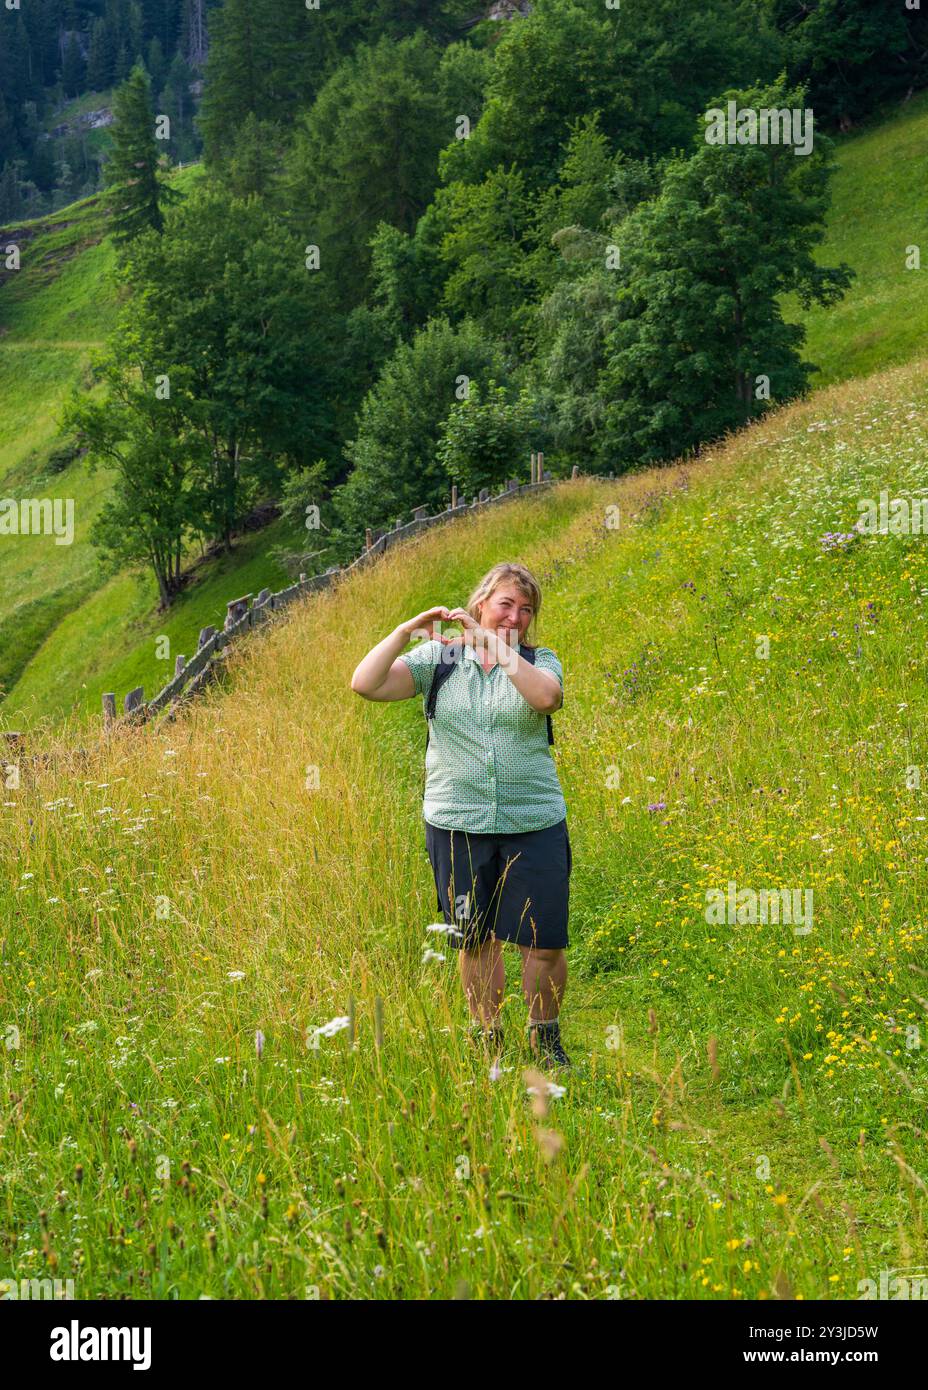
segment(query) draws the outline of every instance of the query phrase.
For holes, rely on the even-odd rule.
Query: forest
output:
[[[368,526],[390,528],[408,510],[506,481],[515,461],[540,448],[556,471],[617,472],[686,456],[805,391],[817,366],[803,355],[803,326],[783,320],[783,299],[828,306],[847,293],[851,268],[819,262],[836,133],[913,94],[928,77],[928,17],[893,0],[794,6],[783,0],[627,0],[618,8],[592,0],[545,0],[475,12],[473,0],[388,0],[327,8],[278,0],[146,5],[130,0],[38,0],[2,20],[15,42],[5,46],[0,141],[7,208],[32,187],[55,188],[35,121],[54,96],[114,82],[112,138],[101,176],[119,259],[121,318],[93,377],[103,393],[75,392],[65,424],[90,465],[113,468],[115,481],[92,538],[111,564],[149,567],[165,607],[186,584],[185,558],[195,541],[226,546],[257,505],[271,501],[294,521],[322,506],[324,539],[295,563],[341,563],[356,552]],[[748,136],[721,144],[712,137],[712,109],[801,113],[805,147]],[[203,154],[194,186],[180,195],[170,174],[191,153],[178,95],[200,91],[194,125]]]

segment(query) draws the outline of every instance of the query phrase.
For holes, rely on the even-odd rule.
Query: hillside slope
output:
[[[299,538],[279,520],[268,530],[245,537],[234,555],[204,566],[169,616],[157,614],[155,581],[151,577],[103,576],[86,535],[107,490],[105,473],[89,478],[79,461],[49,477],[61,400],[83,370],[90,345],[106,335],[114,308],[105,278],[111,255],[106,243],[81,245],[83,220],[99,235],[98,215],[91,200],[60,213],[49,230],[66,251],[55,267],[50,255],[40,277],[25,274],[0,288],[0,323],[12,321],[9,332],[0,335],[0,483],[6,473],[10,495],[67,495],[75,497],[78,540],[69,548],[44,540],[6,541],[0,576],[0,692],[7,691],[0,718],[6,728],[28,728],[77,713],[92,725],[99,717],[102,691],[122,692],[141,684],[150,696],[171,677],[175,653],[192,653],[201,627],[222,621],[227,600],[265,586],[279,588],[290,578],[269,554],[275,544],[298,548]],[[923,189],[928,171],[928,94],[922,94],[888,118],[838,142],[838,165],[827,241],[819,253],[823,261],[847,260],[859,274],[845,300],[835,308],[800,314],[795,304],[784,304],[786,318],[802,317],[810,332],[805,355],[823,369],[813,382],[841,380],[917,354],[928,324],[928,270],[905,272],[903,247],[921,241],[923,256],[928,255]],[[176,175],[182,186],[199,172],[191,167]]]
[[[75,543],[59,546],[49,537],[4,536],[0,575],[0,690],[9,689],[49,634],[99,584],[97,557],[87,541],[88,530],[110,485],[106,471],[90,477],[82,463],[65,450],[57,419],[66,393],[83,380],[93,351],[101,349],[114,321],[116,301],[107,281],[114,263],[101,201],[97,196],[71,206],[41,223],[25,223],[3,231],[0,244],[19,246],[21,269],[0,273],[0,488],[4,497],[66,497],[74,500]]]
[[[822,370],[811,379],[814,387],[866,374],[922,354],[928,328],[928,126],[928,92],[923,92],[881,121],[874,120],[837,142],[838,168],[831,185],[832,201],[825,239],[817,255],[822,264],[848,263],[857,276],[845,298],[834,306],[801,312],[795,303],[786,306],[785,318],[804,323],[808,332],[804,355]],[[907,248],[920,247],[921,269],[907,269]]]
[[[73,545],[56,545],[51,537],[4,537],[0,587],[0,690],[10,689],[47,638],[103,582],[96,553],[88,540],[89,530],[109,489],[109,473],[104,469],[91,476],[60,433],[60,411],[70,391],[85,380],[92,354],[103,349],[116,317],[116,289],[111,279],[115,259],[107,230],[105,195],[95,195],[40,221],[15,224],[0,231],[1,244],[19,246],[20,270],[0,270],[0,487],[4,496],[71,498],[74,504],[75,532]],[[172,176],[179,187],[188,187],[196,173],[187,169]]]
[[[850,535],[862,498],[926,496],[928,364],[922,362],[835,387],[773,416],[689,466],[652,470],[611,483],[581,479],[460,524],[453,536],[429,534],[299,608],[234,651],[226,681],[170,725],[119,735],[88,763],[62,758],[7,798],[0,864],[14,891],[0,898],[8,1020],[19,1028],[19,1050],[0,1052],[5,1086],[27,1094],[3,1145],[8,1208],[19,1224],[11,1276],[40,1274],[40,1208],[62,1273],[80,1270],[82,1296],[270,1297],[503,1298],[858,1298],[864,1279],[924,1262],[925,914],[928,555],[923,535]],[[544,585],[539,639],[558,651],[566,677],[554,748],[573,840],[570,975],[561,1028],[576,1068],[544,1115],[532,1116],[518,1041],[524,1017],[514,960],[508,960],[507,1046],[496,1076],[468,1051],[455,961],[423,958],[436,903],[420,822],[424,731],[420,700],[388,705],[360,701],[347,687],[357,660],[399,621],[434,603],[459,604],[491,563],[522,559]],[[707,894],[734,886],[814,895],[804,923],[709,920]],[[130,1238],[113,1239],[124,1177],[139,1217]],[[357,1048],[336,1029],[354,1004]],[[383,1047],[374,1046],[376,999],[383,1003]],[[167,1156],[170,1180],[149,1177]]]

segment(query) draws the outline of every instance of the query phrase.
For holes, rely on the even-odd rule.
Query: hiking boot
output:
[[[572,1064],[563,1046],[560,1035],[559,1020],[555,1020],[532,1023],[528,1026],[529,1041],[533,1056],[544,1065],[570,1069]],[[532,1046],[533,1042],[537,1043],[537,1050]],[[531,1033],[535,1034],[534,1041]]]

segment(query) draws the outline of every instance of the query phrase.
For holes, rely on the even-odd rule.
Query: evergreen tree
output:
[[[209,23],[210,43],[206,74],[206,85],[199,118],[206,164],[217,166],[228,156],[248,115],[268,116],[265,90],[271,68],[270,44],[267,27],[251,0],[226,0],[222,7],[212,12]]]
[[[114,75],[117,83],[122,83],[126,81],[130,74],[133,66],[127,43],[124,40],[119,47],[117,57],[114,68]]]
[[[86,79],[90,91],[104,91],[112,85],[114,74],[116,57],[113,32],[107,21],[100,18],[92,25],[88,55]]]
[[[155,135],[150,83],[144,67],[137,65],[126,83],[118,89],[113,102],[114,119],[112,152],[106,164],[107,183],[113,191],[111,227],[114,240],[119,244],[124,244],[149,228],[160,233],[163,228],[162,204],[178,196],[157,177],[159,152]]]
[[[444,124],[438,87],[439,51],[423,33],[397,43],[384,37],[375,45],[363,46],[337,67],[299,129],[280,187],[281,200],[310,242],[320,247],[322,267],[340,285],[346,305],[356,304],[365,296],[370,260],[369,241],[381,220],[411,234],[425,209],[437,181],[436,161],[439,149],[453,133],[453,123]]]
[[[69,97],[75,97],[81,91],[85,76],[86,66],[76,34],[72,32],[69,36],[65,49],[62,62],[61,79],[65,94]]]
[[[9,106],[4,95],[2,85],[0,85],[0,159],[6,161],[15,158],[20,152],[20,142]]]
[[[29,39],[30,61],[37,86],[41,89],[54,83],[63,55],[59,49],[59,36],[63,31],[79,27],[68,23],[62,0],[30,0],[29,4],[22,4],[21,8]]]
[[[0,178],[0,223],[7,223],[15,221],[22,216],[22,201],[19,189],[19,183],[14,164],[9,160],[4,164]]]
[[[23,103],[41,97],[41,87],[35,82],[32,72],[30,44],[21,11],[13,12],[0,8],[0,25],[2,29],[2,39],[0,43],[0,86],[6,99],[11,118],[20,133],[23,121]]]
[[[178,161],[187,162],[195,158],[199,151],[199,144],[193,118],[194,102],[190,90],[195,75],[179,52],[172,61],[159,101],[161,111],[169,116],[171,124],[173,150]]]
[[[57,175],[53,191],[52,206],[54,210],[65,206],[74,199],[74,172],[66,159],[60,159],[56,165]]]
[[[151,39],[147,47],[145,65],[150,77],[153,92],[160,92],[165,83],[167,72],[167,66],[160,41],[157,36]]]
[[[253,113],[249,113],[238,137],[228,163],[224,181],[227,187],[238,196],[243,197],[252,194],[264,197],[271,185],[273,175],[279,162],[283,141],[279,128],[269,122],[261,122]]]

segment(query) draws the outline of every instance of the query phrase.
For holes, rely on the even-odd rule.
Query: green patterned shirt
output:
[[[423,810],[425,821],[441,828],[464,830],[473,833],[518,833],[548,828],[566,818],[567,808],[547,739],[546,714],[531,707],[498,663],[486,673],[474,648],[467,645],[453,674],[443,684],[436,703],[426,757],[426,782]],[[411,671],[417,693],[426,698],[444,645],[431,639],[400,655]],[[537,669],[555,674],[563,691],[563,670],[552,649],[540,645],[535,651]]]

